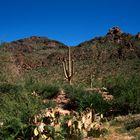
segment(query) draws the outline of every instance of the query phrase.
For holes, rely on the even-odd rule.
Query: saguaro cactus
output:
[[[92,90],[93,86],[93,74],[91,72],[90,77],[90,87]]]
[[[71,60],[71,54],[70,47],[68,47],[68,64],[66,60],[67,59],[63,59],[62,64],[63,62],[63,68],[65,77],[71,86],[71,80],[74,74],[74,71],[73,60]]]

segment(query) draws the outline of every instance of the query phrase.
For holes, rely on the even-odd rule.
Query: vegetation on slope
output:
[[[49,106],[54,107],[55,105],[51,100],[57,96],[59,90],[63,89],[70,100],[70,102],[63,107],[69,109],[73,109],[79,112],[82,111],[88,107],[92,108],[98,113],[102,113],[107,117],[121,115],[140,113],[140,92],[140,39],[138,35],[134,36],[127,33],[123,33],[117,26],[108,32],[106,36],[93,39],[80,44],[77,46],[71,48],[71,54],[74,61],[74,74],[71,86],[67,85],[64,78],[62,60],[64,58],[68,59],[68,47],[62,43],[42,37],[33,37],[16,41],[11,43],[5,43],[0,48],[0,102],[0,125],[0,139],[16,139],[17,136],[21,135],[25,139],[30,135],[34,127],[30,120],[33,116],[41,110]],[[114,98],[110,101],[105,101],[96,89],[101,89],[103,86]],[[91,74],[93,78],[92,80],[93,90],[87,90],[90,86],[91,78],[90,80]],[[34,97],[31,93],[37,93]],[[48,102],[42,102],[46,100]]]

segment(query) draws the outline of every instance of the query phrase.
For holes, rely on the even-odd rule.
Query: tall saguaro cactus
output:
[[[71,54],[70,47],[68,47],[68,64],[66,60],[67,59],[63,59],[63,63],[62,61],[63,65],[63,68],[65,77],[71,86],[71,81],[74,74],[74,71],[73,60],[71,60]]]

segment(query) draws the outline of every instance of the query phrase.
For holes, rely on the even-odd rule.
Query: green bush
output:
[[[140,119],[139,118],[137,119],[131,119],[131,121],[126,122],[124,125],[127,130],[134,129],[138,127],[140,127]]]
[[[108,89],[109,93],[113,95],[114,96],[114,100],[112,101],[112,105],[114,109],[117,109],[120,113],[122,112],[123,114],[134,113],[139,113],[140,111],[140,80],[139,76],[135,75],[131,77],[128,79],[123,78],[125,77],[120,76],[116,78],[112,79],[111,78],[105,82],[105,85]]]
[[[0,93],[14,93],[21,92],[23,90],[22,86],[18,85],[14,85],[9,83],[1,83],[0,86]]]
[[[48,84],[40,82],[33,81],[35,80],[31,77],[29,79],[25,79],[28,81],[25,81],[24,87],[28,92],[32,92],[34,91],[39,94],[42,98],[49,99],[50,99],[56,96],[59,91],[59,87],[58,85]]]
[[[19,135],[25,138],[29,133],[29,129],[33,128],[30,120],[34,115],[39,113],[40,111],[41,110],[47,107],[52,107],[55,105],[51,102],[47,103],[44,104],[41,97],[36,97],[31,95],[31,93],[21,91],[21,94],[20,92],[16,93],[9,93],[5,94],[1,93],[0,96],[0,122],[2,122],[4,123],[2,127],[0,127],[0,139],[15,139],[17,135]],[[32,132],[31,130],[30,132]]]
[[[59,90],[59,86],[55,85],[49,85],[41,84],[43,85],[39,85],[35,90],[38,94],[39,92],[39,96],[40,95],[44,98],[50,99],[54,97],[58,94]]]
[[[72,102],[70,107],[68,108],[72,108],[72,106],[75,106],[76,110],[81,111],[83,111],[85,108],[90,107],[94,109],[95,109],[96,112],[101,112],[99,113],[103,112],[102,113],[107,109],[110,107],[110,103],[105,101],[99,93],[87,91],[84,87],[80,86],[81,87],[76,87],[70,86],[72,87],[65,87],[65,92],[66,92],[68,97],[70,98]]]
[[[12,117],[11,120],[10,120],[5,124],[4,128],[1,128],[0,131],[0,139],[4,139],[8,140],[6,139],[13,140],[19,138],[24,139],[28,139],[32,137],[33,135],[33,131],[35,127],[34,125],[26,125],[25,123],[21,122],[20,118]]]
[[[29,93],[25,93],[21,92],[23,93],[9,94],[1,94],[0,97],[1,102],[0,103],[0,117],[1,119],[6,121],[11,120],[11,117],[14,116],[21,119],[22,121],[26,123],[29,122],[29,118],[36,113],[43,107],[43,102],[42,104],[41,99],[31,96]]]
[[[3,131],[2,136],[2,138],[0,135],[0,138],[6,139],[11,138],[15,139],[14,138],[16,137],[19,132],[23,127],[24,126],[20,119],[15,117],[12,117],[11,120],[10,119],[7,123],[6,121],[5,127],[1,130]]]

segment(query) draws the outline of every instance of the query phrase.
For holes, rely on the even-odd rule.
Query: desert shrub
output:
[[[37,93],[38,93],[44,98],[50,99],[54,97],[58,94],[59,90],[59,86],[55,85],[43,85],[43,84],[39,86],[37,87],[39,88],[35,89]]]
[[[75,106],[76,110],[81,111],[82,111],[86,108],[89,107],[94,108],[96,112],[101,112],[99,113],[103,112],[102,113],[107,109],[109,108],[110,104],[110,103],[105,101],[99,93],[87,91],[83,86],[77,87],[72,86],[70,87],[65,87],[65,92],[66,92],[68,97],[71,99],[72,103],[70,107],[73,106]]]
[[[125,88],[126,84],[126,80],[121,76],[116,77],[114,78],[115,77],[111,78],[113,77],[108,77],[108,78],[104,80],[104,86],[107,87],[107,88],[109,92],[110,93],[116,98],[120,96],[121,95],[121,91],[125,91],[126,87]]]
[[[0,139],[6,139],[13,140],[19,138],[24,139],[28,139],[32,137],[33,135],[33,131],[35,127],[34,125],[27,125],[20,120],[20,118],[12,117],[10,121],[9,119],[8,123],[7,121],[4,127],[0,129],[1,131],[0,135]]]
[[[80,98],[79,103],[79,107],[78,105],[79,109],[83,109],[82,110],[88,107],[90,107],[94,109],[96,111],[94,112],[103,113],[109,108],[110,105],[109,102],[108,102],[104,100],[103,100],[102,96],[98,93],[92,93],[94,92],[88,93],[88,92],[86,93]]]
[[[34,91],[39,94],[42,98],[45,98],[50,99],[57,95],[57,94],[59,91],[59,86],[54,84],[49,84],[41,82],[39,82],[35,81],[32,77],[28,77],[30,78],[26,79],[24,86],[24,87],[28,92],[32,92]]]
[[[0,93],[14,93],[21,92],[23,88],[22,87],[21,85],[16,85],[8,83],[1,83],[0,86]]]
[[[95,138],[98,138],[102,135],[103,136],[107,134],[108,132],[109,131],[105,128],[101,128],[103,129],[92,129],[88,132],[88,136],[90,136],[91,138],[91,136]]]
[[[124,125],[127,130],[134,129],[138,127],[140,127],[140,119],[132,119],[132,120],[125,123]]]
[[[4,128],[0,130],[2,130],[1,136],[0,134],[0,138],[7,139],[14,139],[16,135],[17,135],[24,125],[23,124],[19,118],[13,117],[12,116],[11,120],[7,121]]]
[[[112,94],[114,96],[114,100],[112,101],[112,105],[114,109],[116,109],[121,113],[125,114],[130,113],[139,113],[140,111],[140,97],[139,99],[140,93],[140,80],[139,76],[135,75],[133,75],[133,76],[127,79],[121,76],[118,77],[113,79],[110,78],[106,83],[105,85],[108,89],[110,94]]]
[[[52,107],[55,105],[51,102],[49,102],[44,104],[41,97],[36,97],[31,95],[31,93],[30,93],[22,91],[20,92],[14,93],[0,94],[0,122],[4,123],[2,127],[0,127],[0,139],[15,139],[17,135],[23,136],[24,138],[28,136],[26,135],[29,135],[29,131],[32,132],[28,129],[32,129],[31,118],[36,114],[40,112],[40,110],[44,109],[47,107]]]
[[[28,76],[30,77],[26,77],[24,80],[24,84],[22,85],[24,85],[24,89],[25,89],[30,92],[32,92],[33,91],[36,84],[36,82],[32,76]]]
[[[26,123],[29,122],[29,118],[40,110],[43,106],[43,104],[42,104],[40,99],[38,98],[36,98],[27,93],[25,93],[21,92],[23,93],[8,94],[4,94],[0,95],[0,101],[1,99],[0,105],[1,109],[0,107],[0,118],[6,122],[6,121],[11,120],[11,117],[14,116],[21,119],[22,121]]]
[[[122,133],[128,133],[128,130],[124,127],[119,127],[121,128],[117,128],[115,131],[121,134]]]

